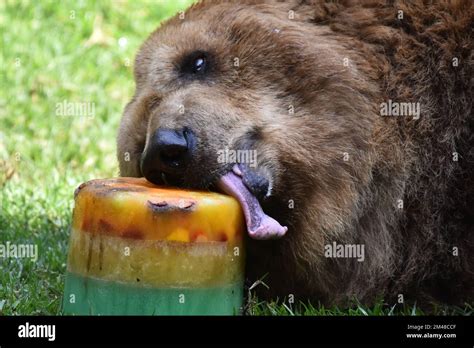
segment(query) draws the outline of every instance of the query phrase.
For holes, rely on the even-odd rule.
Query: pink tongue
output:
[[[241,178],[232,171],[219,178],[218,186],[221,190],[237,199],[240,203],[245,216],[248,232],[251,237],[255,239],[270,239],[282,237],[287,231],[287,227],[283,227],[274,219],[264,213],[257,199],[247,188],[243,183]]]

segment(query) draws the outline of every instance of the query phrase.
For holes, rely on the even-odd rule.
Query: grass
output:
[[[291,304],[286,301],[260,301],[251,294],[249,294],[246,312],[247,315],[288,316],[300,315],[305,316],[387,316],[401,315],[406,316],[431,315],[465,315],[469,316],[474,314],[474,309],[471,305],[467,304],[463,307],[439,305],[434,305],[428,314],[414,304],[412,305],[400,304],[390,304],[386,303],[381,299],[376,302],[373,306],[369,307],[361,305],[357,300],[353,300],[351,304],[347,307],[343,308],[335,306],[328,308],[321,304],[316,304],[299,302],[295,304]]]
[[[67,245],[74,190],[80,183],[95,178],[116,176],[118,167],[115,157],[115,139],[122,109],[133,93],[132,67],[134,55],[142,41],[165,18],[186,7],[191,1],[47,1],[6,1],[0,2],[0,31],[2,35],[0,65],[1,72],[0,109],[0,243],[35,244],[39,249],[39,257],[36,263],[25,259],[0,258],[0,314],[10,315],[27,314],[59,314],[62,295],[67,253]],[[357,304],[350,308],[329,308],[308,304],[289,305],[282,302],[262,302],[250,295],[247,313],[254,315],[366,315],[423,314],[417,307],[392,307],[381,302],[372,308],[366,308]],[[94,117],[57,116],[56,106],[64,101],[93,103],[95,110]],[[441,308],[437,314],[472,314],[472,307],[460,308]]]

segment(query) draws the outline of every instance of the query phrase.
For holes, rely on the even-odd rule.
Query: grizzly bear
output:
[[[148,37],[136,57],[134,73],[137,91],[125,109],[118,136],[118,156],[121,176],[143,176],[156,184],[219,191],[235,196],[241,204],[248,228],[247,275],[250,282],[263,278],[269,289],[261,288],[260,296],[297,299],[330,304],[344,304],[353,297],[368,305],[380,298],[389,301],[462,303],[472,301],[474,290],[474,229],[473,42],[474,11],[469,0],[434,4],[398,1],[234,1],[201,1],[165,23]],[[225,160],[221,160],[224,152],[234,154]],[[247,160],[255,153],[254,163]]]

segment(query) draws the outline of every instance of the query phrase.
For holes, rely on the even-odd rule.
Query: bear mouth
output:
[[[265,179],[258,176],[252,176],[245,166],[235,164],[232,169],[220,177],[217,181],[217,187],[223,192],[233,197],[239,201],[245,217],[249,236],[254,239],[264,240],[280,238],[285,235],[288,229],[273,218],[265,214],[259,202],[257,196],[262,194],[262,187],[268,187],[268,183],[264,183]]]
[[[275,239],[283,237],[287,231],[287,227],[282,225],[273,218],[265,214],[260,203],[271,194],[271,186],[268,180],[264,177],[257,174],[247,166],[243,164],[236,164],[231,168],[224,169],[224,173],[218,174],[212,178],[205,178],[204,183],[198,186],[214,191],[219,191],[237,199],[243,211],[247,227],[247,231],[249,236],[254,239],[261,240]],[[187,187],[183,183],[168,176],[164,173],[160,173],[153,181],[155,184],[176,187]]]

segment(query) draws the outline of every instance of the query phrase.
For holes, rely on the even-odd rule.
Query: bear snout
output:
[[[158,128],[150,137],[141,159],[141,171],[146,179],[155,184],[170,184],[178,186],[186,172],[186,169],[192,159],[196,146],[196,137],[191,129],[185,127],[177,129]]]

